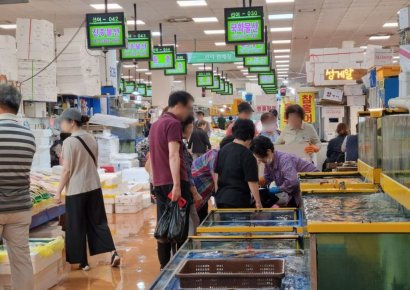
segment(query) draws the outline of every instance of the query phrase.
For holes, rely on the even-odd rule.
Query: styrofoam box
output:
[[[347,105],[350,106],[365,106],[366,98],[366,96],[364,95],[359,95],[355,96],[347,96]]]
[[[323,56],[324,52],[323,48],[321,49],[310,49],[310,59],[309,59],[311,63],[319,63],[323,62]]]
[[[130,213],[137,213],[142,210],[141,205],[142,204],[135,204],[131,205],[125,204],[115,204],[115,213],[117,214],[121,214],[121,213],[125,214]]]
[[[149,174],[146,172],[145,168],[139,167],[135,168],[131,168],[123,170],[122,175],[123,181],[132,182],[141,182],[148,183],[149,181]]]
[[[37,118],[42,117],[46,117],[47,115],[47,110],[46,103],[36,102],[24,102],[24,113],[26,117]]]
[[[143,195],[142,200],[142,204],[143,208],[149,208],[147,207],[151,206],[151,196],[150,192],[144,192]]]
[[[116,204],[130,204],[128,205],[140,204],[142,203],[143,195],[142,193],[125,193],[116,196],[115,201]]]
[[[16,50],[16,40],[13,36],[7,35],[0,35],[0,49],[14,49],[15,52]]]
[[[344,85],[344,93],[345,95],[354,96],[362,95],[363,93],[362,85],[360,84],[353,84],[351,85]]]
[[[337,48],[324,48],[323,50],[324,54],[323,58],[323,62],[328,62],[332,63],[340,61],[339,60],[339,49]]]
[[[115,213],[115,208],[114,204],[104,204],[105,210],[105,211],[107,214],[111,214]]]

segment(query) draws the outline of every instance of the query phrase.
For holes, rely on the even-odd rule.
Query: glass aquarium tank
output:
[[[359,159],[368,165],[377,168],[381,168],[383,151],[382,148],[382,125],[381,118],[365,117],[359,117]]]

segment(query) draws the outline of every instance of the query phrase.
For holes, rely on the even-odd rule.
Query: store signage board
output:
[[[154,46],[152,53],[152,59],[149,63],[149,66],[150,70],[172,69],[176,68],[175,67],[175,53],[174,46]]]
[[[214,75],[213,78],[213,86],[206,87],[206,89],[211,90],[219,89],[220,85],[220,76]]]
[[[173,69],[166,69],[164,72],[164,74],[168,76],[177,75],[187,75],[187,55],[185,54],[177,54],[176,57],[175,64],[175,68]]]
[[[344,69],[325,69],[324,72],[324,80],[331,80],[329,81],[338,80],[344,80],[348,81],[355,80],[360,80],[363,76],[367,74],[367,70],[365,69],[359,69],[348,68]]]
[[[148,85],[150,86],[147,86],[147,90],[146,97],[152,97],[152,86]]]
[[[342,102],[343,100],[343,90],[329,88],[325,88],[324,90],[323,99],[326,100],[337,102]]]
[[[267,45],[264,43],[258,43],[254,44],[240,44],[235,46],[235,53],[237,57],[256,56],[262,56],[267,55]]]
[[[271,70],[272,70],[270,66],[259,66],[261,67],[255,66],[257,67],[248,67],[248,72],[251,73],[256,73],[267,72],[271,72]]]
[[[127,32],[125,22],[125,17],[123,12],[113,13],[86,14],[86,28],[88,49],[100,49],[105,48],[109,49],[114,48],[126,48],[126,38]]]
[[[126,80],[125,85],[124,93],[128,94],[132,94],[135,90],[135,82],[131,81],[127,81]]]
[[[225,8],[224,12],[225,26],[225,41],[230,44],[264,42],[264,15],[262,6],[257,7],[229,8]]]
[[[221,92],[221,95],[233,95],[233,84],[231,83],[226,83],[225,86],[225,90],[222,94]]]
[[[189,52],[187,53],[188,61],[189,64],[196,64],[201,63],[199,64],[210,63],[228,63],[241,62],[244,60],[241,58],[237,58],[235,55],[235,51],[200,51],[196,52]]]
[[[276,76],[274,72],[270,73],[259,73],[258,76],[258,84],[261,85],[276,85]]]
[[[196,83],[197,87],[206,87],[213,86],[213,72],[211,71],[199,71],[201,72],[196,72]]]
[[[244,66],[248,67],[257,66],[269,66],[269,56],[255,56],[251,57],[245,57],[244,60]]]
[[[220,78],[220,84],[219,89],[216,89],[210,91],[217,93],[220,93],[225,91],[225,83],[226,83],[224,79]]]
[[[146,84],[142,84],[140,83],[138,84],[137,85],[137,92],[142,96],[146,96],[147,94],[147,89]]]
[[[151,33],[148,29],[147,31],[132,31],[128,33],[128,41],[127,48],[120,50],[120,59],[124,61],[129,60],[151,60]]]

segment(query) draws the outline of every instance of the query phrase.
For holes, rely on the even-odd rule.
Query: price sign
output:
[[[235,46],[235,51],[236,57],[256,56],[262,56],[267,55],[267,45],[264,43],[258,43],[254,44],[240,44]]]
[[[152,87],[150,84],[148,87],[147,85],[147,90],[146,97],[152,97]]]
[[[135,82],[131,81],[126,81],[125,84],[125,88],[124,93],[127,94],[132,94],[135,90],[136,87]]]
[[[164,72],[164,74],[169,76],[174,75],[186,75],[187,73],[187,55],[185,54],[178,54],[176,55],[175,68],[173,69],[166,69]]]
[[[214,75],[213,78],[213,86],[207,87],[205,88],[209,90],[214,90],[219,89],[220,85],[220,76]]]
[[[256,73],[267,72],[271,72],[271,67],[269,66],[261,66],[259,67],[248,67],[248,72],[251,73]]]
[[[251,57],[245,57],[244,60],[244,66],[248,67],[257,66],[269,66],[269,56],[255,56]]]
[[[128,40],[127,49],[120,49],[120,60],[147,60],[151,59],[151,31],[133,31],[128,33]]]
[[[263,86],[264,85],[275,85],[276,87],[276,75],[273,71],[272,73],[259,73],[258,76],[258,84]]]
[[[86,21],[87,41],[89,49],[114,48],[126,48],[126,30],[124,13],[114,13],[92,14],[86,14]]]
[[[150,70],[169,69],[174,69],[175,67],[175,57],[174,46],[154,46],[152,54],[152,59],[149,63],[149,66]]]
[[[196,72],[196,83],[197,87],[206,87],[213,86],[213,72],[211,71],[204,71],[200,72]]]
[[[225,24],[225,38],[226,42],[231,44],[236,43],[247,43],[264,42],[264,20],[263,7],[261,6],[259,7],[233,8],[225,8],[224,12]]]
[[[137,92],[142,96],[146,96],[147,92],[147,89],[146,84],[142,84],[140,82],[137,86]]]
[[[221,93],[225,91],[225,83],[226,83],[224,79],[222,78],[220,78],[220,84],[219,89],[210,90],[213,92],[220,93]]]

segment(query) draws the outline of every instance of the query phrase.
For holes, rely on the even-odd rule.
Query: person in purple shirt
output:
[[[252,140],[251,150],[259,162],[265,163],[264,177],[267,185],[275,181],[276,187],[270,187],[270,192],[277,194],[281,192],[285,194],[285,200],[284,204],[288,207],[299,207],[301,203],[300,181],[299,183],[298,173],[303,172],[317,172],[318,170],[313,163],[302,159],[294,155],[274,150],[274,146],[269,138],[262,136],[258,136]]]

